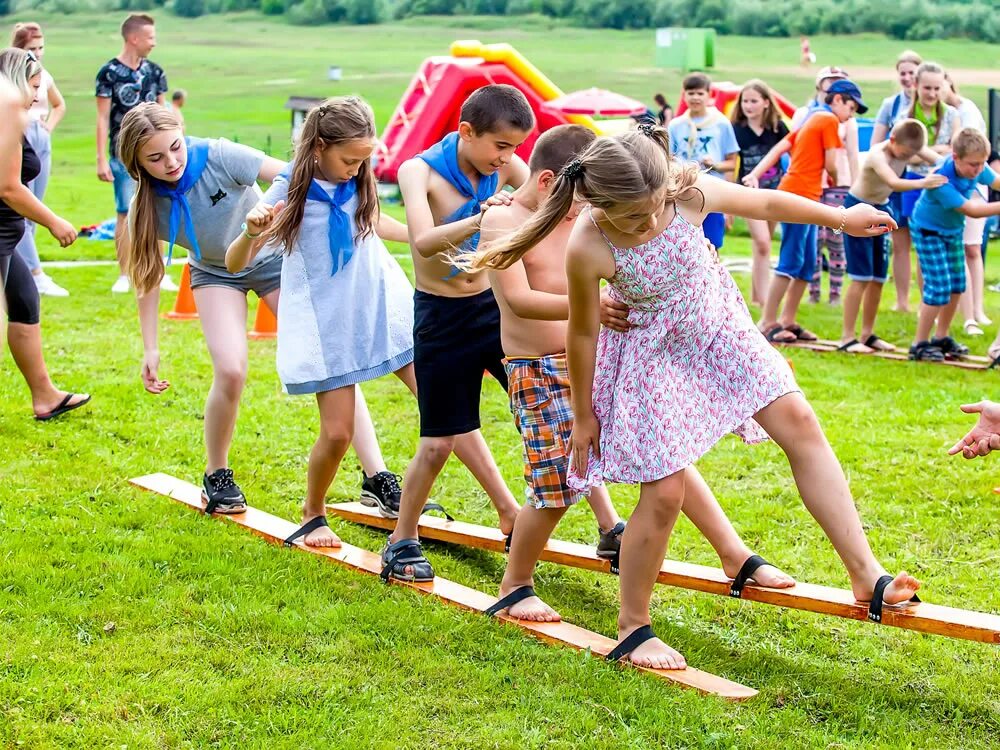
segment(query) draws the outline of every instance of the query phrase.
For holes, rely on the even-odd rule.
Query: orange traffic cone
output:
[[[164,314],[165,318],[177,320],[193,320],[199,317],[196,306],[191,287],[189,266],[185,263],[182,273],[181,283],[173,309]]]
[[[253,329],[248,334],[250,338],[255,339],[275,338],[277,333],[277,321],[275,316],[267,305],[263,301],[259,301]]]

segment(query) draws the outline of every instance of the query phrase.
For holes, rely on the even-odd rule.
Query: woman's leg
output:
[[[755,419],[785,452],[803,502],[829,538],[848,571],[854,596],[861,601],[870,599],[875,583],[886,572],[872,552],[855,506],[843,471],[811,407],[801,394],[789,393],[779,398],[756,414]],[[885,601],[888,605],[909,600],[919,587],[919,581],[901,572],[885,590]]]
[[[768,221],[747,219],[746,221],[752,244],[751,303],[762,306],[766,301],[771,272],[772,230]]]
[[[897,299],[894,310],[900,312],[910,312],[909,301],[909,296],[911,281],[911,240],[909,228],[901,228],[892,232],[892,270]]]
[[[218,286],[205,286],[192,289],[206,343],[212,361],[213,379],[205,404],[204,435],[207,457],[206,474],[210,475],[220,469],[229,468],[229,450],[237,419],[240,399],[247,375],[247,301],[245,292],[235,288]]]
[[[303,511],[303,524],[315,518],[326,515],[326,495],[343,458],[351,444],[353,433],[356,389],[352,385],[316,394],[320,417],[319,433],[310,454],[307,477],[307,491]],[[327,527],[320,527],[307,535],[304,540],[307,545],[325,547],[340,546],[340,539]]]
[[[622,539],[620,558],[620,586],[621,608],[618,620],[618,637],[620,641],[642,626],[650,624],[650,602],[654,586],[667,549],[670,536],[685,499],[685,470],[641,486],[639,502],[628,523]],[[657,638],[645,642],[626,657],[636,665],[653,668],[680,669],[687,666],[683,656]]]

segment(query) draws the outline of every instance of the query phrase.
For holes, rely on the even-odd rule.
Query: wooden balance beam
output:
[[[565,622],[539,623],[519,620],[500,614],[497,619],[515,626],[546,643],[567,646],[605,657],[617,645],[614,640]],[[689,667],[681,670],[662,670],[637,667],[629,662],[628,666],[675,684],[732,701],[744,701],[756,695],[756,690],[718,676]],[[495,597],[437,576],[431,583],[408,583],[391,579],[392,583],[410,588],[465,610],[483,612],[498,601]],[[298,528],[295,524],[249,506],[245,513],[236,515],[215,515],[216,519],[229,521],[254,533],[268,541],[279,545]],[[199,487],[161,472],[129,480],[131,485],[165,496],[199,512],[204,508]],[[380,555],[345,543],[339,548],[311,548],[299,541],[294,546],[301,551],[308,552],[357,571],[377,576],[382,572]]]
[[[901,607],[885,606],[880,624],[937,635],[996,644],[1000,642],[1000,616],[924,603],[916,603]],[[849,590],[797,582],[791,589],[766,588],[749,583],[742,590],[741,599],[868,622],[868,604],[857,601]],[[422,515],[419,524],[420,535],[424,538],[503,553],[505,537],[498,529]],[[657,579],[662,584],[730,597],[731,579],[720,569],[665,559]],[[550,538],[541,556],[541,560],[604,573],[612,572],[609,561],[596,557],[595,547]],[[357,503],[327,505],[329,512],[353,522],[383,529],[393,529],[395,521],[381,517],[376,509]]]

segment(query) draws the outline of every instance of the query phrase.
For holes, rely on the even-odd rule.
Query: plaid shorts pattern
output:
[[[536,508],[563,508],[578,502],[583,496],[567,486],[570,443],[573,422],[567,361],[564,353],[537,358],[510,358],[504,361],[508,377],[511,409],[522,437],[527,501]]]
[[[963,293],[966,288],[966,277],[963,240],[962,231],[955,234],[944,234],[921,229],[911,223],[910,227],[913,246],[916,251],[924,283],[922,297],[924,304],[931,306],[944,306],[950,301],[951,295]]]

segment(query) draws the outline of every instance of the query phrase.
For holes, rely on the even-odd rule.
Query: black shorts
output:
[[[8,321],[15,324],[35,325],[40,322],[40,302],[38,290],[30,270],[17,250],[7,253],[0,252],[0,290],[5,298]]]
[[[425,437],[440,437],[460,435],[479,429],[481,388],[485,369],[499,382],[506,393],[508,385],[500,334],[500,313],[492,291],[488,289],[476,296],[452,298],[416,291],[414,295],[414,364],[420,420],[420,436]]]

